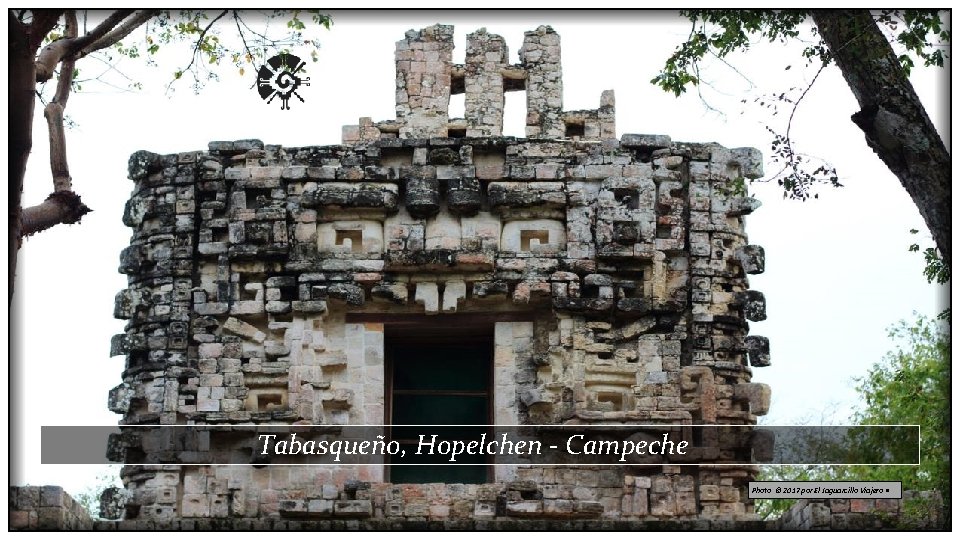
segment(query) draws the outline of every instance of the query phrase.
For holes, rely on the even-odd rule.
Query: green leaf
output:
[[[943,515],[945,508],[950,508],[950,337],[946,326],[920,316],[912,325],[902,321],[888,333],[895,346],[862,377],[854,380],[861,405],[851,420],[855,425],[920,425],[920,465],[898,466],[793,466],[763,467],[757,480],[812,480],[831,481],[854,480],[864,481],[895,480],[901,481],[905,490],[938,490],[943,497],[944,508],[927,506],[918,516],[923,517],[934,511]],[[859,453],[867,455],[877,447],[917,453],[916,442],[892,440],[885,430],[869,430],[850,440]],[[756,501],[760,515],[775,515],[792,506],[788,500]],[[949,312],[944,312],[937,318],[949,318]],[[910,528],[910,523],[900,523]]]

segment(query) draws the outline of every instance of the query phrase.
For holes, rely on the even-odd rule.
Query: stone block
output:
[[[439,312],[439,295],[437,283],[417,283],[414,300],[418,303],[423,305],[424,309],[427,314],[435,314]]]
[[[307,513],[311,516],[324,517],[334,515],[334,501],[325,499],[314,499],[307,502]]]
[[[764,272],[765,268],[765,252],[761,246],[753,245],[748,245],[739,247],[735,252],[735,256],[746,274],[760,274]]]
[[[372,514],[372,501],[368,500],[340,500],[334,502],[334,514],[339,517],[370,517]]]
[[[853,513],[867,513],[873,511],[875,507],[875,499],[850,499],[850,511]]]
[[[770,365],[770,355],[769,342],[768,338],[760,336],[747,336],[744,340],[744,344],[751,366],[758,367],[766,367]]]
[[[747,383],[734,386],[734,398],[738,400],[747,401],[750,405],[751,413],[757,415],[765,415],[769,410],[771,395],[771,390],[768,385],[761,383]]]
[[[506,512],[508,516],[519,516],[538,515],[543,513],[543,501],[539,500],[522,500],[518,501],[508,501],[506,505]]]
[[[652,135],[630,134],[624,134],[620,140],[620,146],[627,148],[653,149],[668,148],[671,146],[672,142],[670,137],[666,135]]]

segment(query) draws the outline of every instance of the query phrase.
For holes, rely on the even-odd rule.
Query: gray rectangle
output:
[[[211,465],[215,464],[296,465],[382,465],[385,460],[399,466],[394,452],[378,449],[378,445],[415,444],[439,466],[471,461],[470,455],[486,455],[494,465],[571,465],[575,466],[630,465],[766,464],[777,465],[912,465],[919,464],[919,426],[803,426],[586,424],[576,425],[472,426],[468,433],[460,429],[465,426],[287,425],[207,425],[42,426],[41,462],[45,464],[100,464],[110,462],[146,465]]]
[[[897,481],[754,481],[749,483],[748,495],[750,499],[902,499],[902,483]]]
[[[91,464],[102,465],[113,464],[107,455],[108,449],[108,442],[111,436],[121,436],[121,426],[41,426],[40,463],[45,464]]]

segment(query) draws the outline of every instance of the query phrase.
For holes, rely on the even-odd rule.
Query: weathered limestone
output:
[[[661,477],[625,476],[621,517],[615,521],[603,518],[605,507],[603,503],[570,499],[575,492],[581,495],[617,488],[611,475],[588,470],[583,474],[570,474],[555,484],[542,484],[534,479],[509,482],[499,485],[406,485],[402,489],[386,484],[346,482],[342,491],[330,483],[311,488],[303,498],[291,499],[266,495],[277,514],[260,517],[226,517],[239,515],[244,501],[236,498],[216,499],[212,504],[194,475],[184,477],[181,514],[164,519],[117,520],[112,510],[101,507],[101,517],[112,521],[91,519],[85,509],[57,486],[10,487],[8,516],[9,530],[80,530],[84,531],[165,530],[199,531],[352,530],[611,530],[662,531],[665,525],[650,520],[649,499],[667,500],[655,490],[673,486],[673,504],[681,515],[687,513],[693,500],[689,476],[677,476],[670,482]],[[939,493],[905,491],[903,499],[809,499],[800,501],[778,519],[764,522],[717,520],[714,516],[682,519],[669,524],[670,530],[783,531],[810,530],[942,530],[946,522],[940,511],[942,501]],[[722,488],[710,484],[699,488],[700,501],[720,501]],[[123,505],[118,488],[109,488],[105,497],[112,505]],[[498,498],[503,497],[503,517],[498,519]],[[158,499],[174,494],[169,487]]]
[[[748,321],[766,318],[764,296],[749,289],[747,275],[764,271],[763,250],[747,243],[743,218],[760,204],[736,191],[743,178],[761,175],[758,151],[675,142],[663,135],[626,135],[616,139],[613,92],[603,92],[598,110],[563,111],[559,36],[546,25],[525,35],[520,65],[509,65],[505,40],[482,30],[469,35],[465,65],[452,65],[453,28],[440,25],[409,33],[397,45],[397,117],[380,123],[367,118],[344,129],[343,145],[287,148],[254,140],[211,142],[207,150],[166,155],[138,152],[130,160],[129,175],[135,186],[123,218],[134,234],[119,263],[130,285],[117,296],[115,316],[129,320],[125,333],[111,342],[111,353],[127,355],[122,383],[110,393],[110,407],[131,424],[288,424],[328,426],[387,423],[387,331],[396,320],[436,320],[440,330],[463,314],[491,319],[491,423],[500,425],[555,424],[751,424],[769,408],[770,388],[751,382],[751,367],[770,365],[768,340],[749,334]],[[130,465],[122,473],[129,496],[122,505],[127,520],[237,519],[470,520],[573,519],[648,520],[757,519],[744,490],[754,471],[748,464],[698,468],[667,465],[567,467],[498,464],[489,484],[390,485],[381,462],[370,466],[260,467]],[[527,91],[527,138],[502,137],[503,91]],[[132,463],[153,457],[134,438],[117,438],[110,452]],[[449,95],[466,93],[466,119],[448,119]],[[239,443],[208,451],[249,455],[251,448]],[[704,446],[698,458],[719,464],[726,458]]]
[[[522,71],[518,66],[508,66],[508,50],[504,39],[500,36],[489,34],[484,28],[467,36],[466,60],[461,83],[463,87],[461,91],[465,92],[465,117],[467,125],[466,137],[500,136],[503,131],[504,92],[510,89],[515,90],[524,88],[525,81]],[[507,80],[508,76],[517,77]]]
[[[9,530],[91,530],[93,523],[87,510],[61,488],[57,486],[24,486],[20,487],[10,486],[9,491],[9,501],[8,522]]]
[[[446,136],[447,112],[449,103],[453,42],[453,26],[437,25],[419,31],[409,31],[405,39],[397,43],[397,120],[402,125],[399,136],[415,138]]]
[[[523,45],[520,50],[521,64],[527,71],[527,106],[528,110],[526,132],[528,138],[542,138],[547,139],[563,137],[567,132],[562,116],[562,80],[559,36],[550,26],[542,26],[533,31],[525,32]]]
[[[603,91],[597,110],[563,111],[560,36],[548,25],[526,33],[520,52],[521,64],[510,64],[507,44],[503,38],[481,29],[467,36],[467,47],[464,64],[452,64],[453,26],[436,25],[417,31],[412,29],[396,46],[396,119],[378,122],[362,117],[357,126],[343,126],[343,144],[353,144],[395,138],[469,138],[501,137],[503,125],[504,92],[526,91],[527,112],[525,134],[532,139],[616,140],[614,94],[612,90]],[[413,198],[407,201],[411,213],[434,213],[435,189],[429,178],[415,178],[413,184]],[[432,149],[428,162],[433,165],[469,165],[469,155],[444,155],[441,149]],[[383,165],[426,164],[424,160],[385,150]],[[450,95],[464,94],[465,118],[449,118],[448,110]],[[449,200],[452,210],[466,204],[470,211],[475,210],[479,201],[466,193]],[[745,162],[746,176],[763,165],[754,154],[735,157]],[[477,171],[477,178],[492,179],[501,177],[487,169]],[[448,179],[471,186],[471,176],[455,175]],[[241,148],[246,141],[231,147],[225,142],[216,148]],[[451,191],[470,190],[474,188],[456,186]],[[438,169],[436,178],[443,180],[446,174]],[[138,169],[144,168],[147,161],[139,160]],[[332,171],[319,171],[315,174],[331,175]],[[288,177],[302,172],[287,172]]]
[[[943,515],[943,503],[941,495],[937,492],[927,492],[905,491],[902,499],[834,499],[822,500],[812,499],[800,500],[779,518],[774,524],[780,530],[826,531],[883,530],[943,530],[949,518]]]

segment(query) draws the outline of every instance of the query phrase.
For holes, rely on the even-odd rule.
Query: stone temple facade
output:
[[[453,27],[440,25],[407,33],[396,48],[396,119],[345,127],[340,145],[288,148],[253,141],[211,142],[208,149],[164,156],[142,151],[131,156],[128,173],[135,186],[123,218],[134,234],[120,261],[130,285],[117,296],[115,317],[129,320],[125,333],[114,338],[111,354],[127,356],[122,383],[110,393],[110,409],[123,415],[122,424],[309,425],[413,424],[425,411],[492,425],[701,424],[752,425],[769,407],[770,389],[751,381],[751,368],[770,364],[767,339],[749,335],[748,322],[765,319],[764,297],[748,287],[747,275],[764,271],[763,249],[748,243],[743,219],[760,205],[743,193],[744,179],[761,176],[761,155],[754,149],[674,142],[664,135],[616,135],[614,93],[603,91],[597,110],[563,110],[559,35],[546,25],[525,34],[519,64],[510,64],[504,39],[481,30],[468,35],[465,65],[452,64]],[[480,464],[475,476],[461,482],[404,479],[385,464],[378,466],[180,466],[165,462],[130,438],[113,439],[110,452],[125,463],[119,509],[123,519],[159,522],[195,518],[307,520],[512,522],[526,520],[756,520],[746,487],[756,468],[724,462],[729,457],[704,445],[696,459],[715,466],[670,465],[558,466]],[[504,95],[508,91],[526,91],[526,138],[502,137]],[[448,118],[449,96],[465,93],[465,118]],[[435,379],[438,391],[417,390],[416,383]],[[250,454],[248,447],[209,449]],[[416,363],[417,350],[432,358]]]

